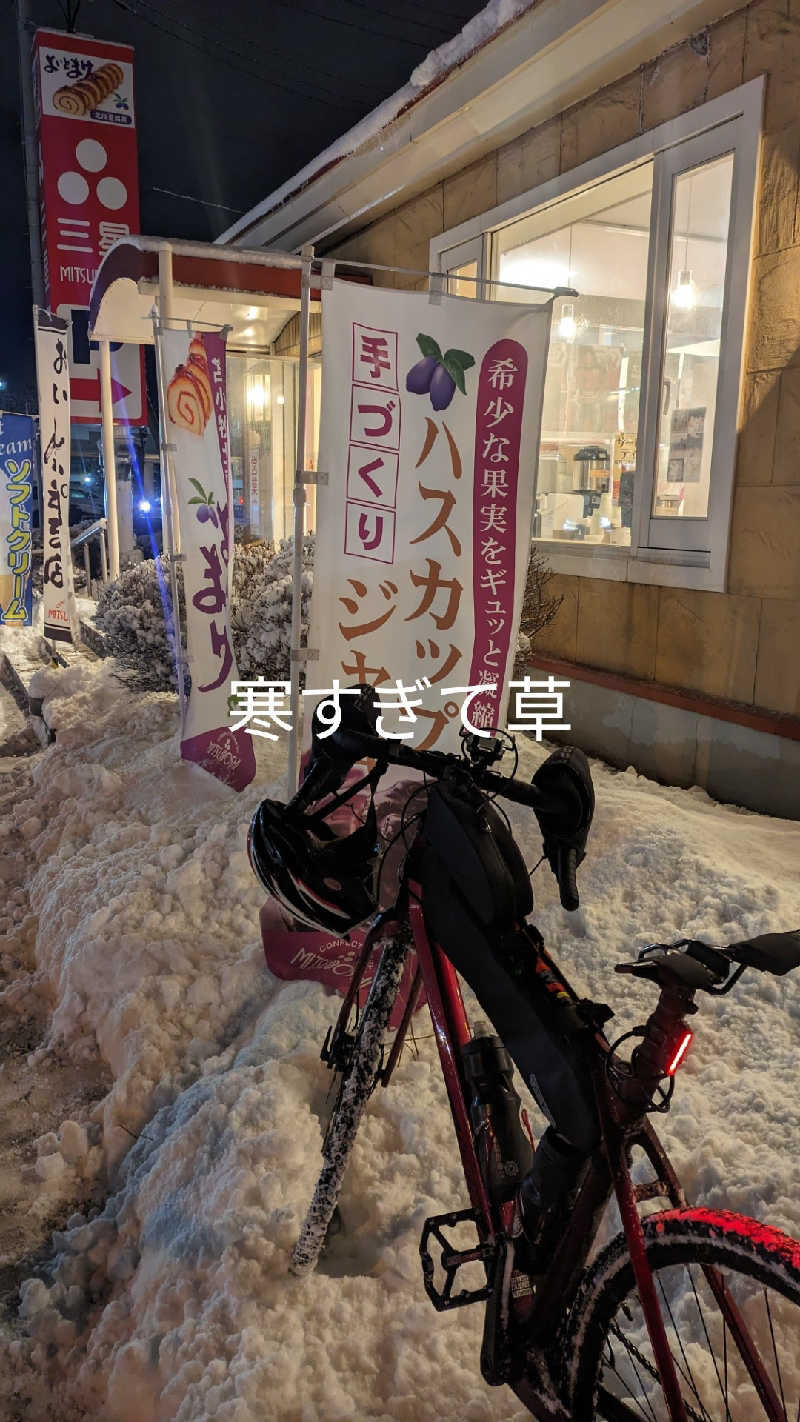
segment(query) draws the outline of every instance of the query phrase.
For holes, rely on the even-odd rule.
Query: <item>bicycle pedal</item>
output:
[[[474,1210],[469,1209],[427,1218],[423,1227],[419,1248],[425,1290],[437,1311],[444,1311],[488,1300],[492,1291],[490,1282],[478,1289],[462,1289],[454,1295],[453,1286],[459,1269],[470,1263],[490,1263],[489,1278],[494,1278],[494,1261],[497,1251],[497,1244],[477,1244],[473,1249],[459,1250],[454,1248],[443,1232],[467,1221],[477,1226],[477,1218]],[[441,1248],[439,1264],[445,1275],[444,1286],[439,1290],[434,1281],[436,1263],[428,1246],[432,1237]]]

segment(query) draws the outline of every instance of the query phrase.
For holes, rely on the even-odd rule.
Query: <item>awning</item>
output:
[[[159,292],[160,259],[171,255],[170,319],[212,326],[232,326],[227,345],[234,349],[266,349],[276,338],[289,318],[300,309],[302,258],[284,253],[224,248],[211,244],[133,236],[121,239],[110,248],[97,270],[90,299],[89,326],[93,339],[143,344],[153,344],[152,309]],[[319,310],[319,288],[312,288],[312,310]]]

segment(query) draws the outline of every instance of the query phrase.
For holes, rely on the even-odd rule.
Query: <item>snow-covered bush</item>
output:
[[[293,540],[284,540],[276,551],[263,542],[237,543],[234,554],[231,629],[238,669],[244,678],[288,679],[291,618]],[[98,602],[96,622],[105,635],[109,652],[132,673],[130,683],[140,690],[167,690],[176,688],[172,652],[167,637],[162,591],[166,588],[166,608],[171,606],[168,556],[143,562],[124,572],[118,580],[106,586]],[[302,635],[304,639],[309,617],[314,540],[308,536],[304,541],[304,569],[302,599]],[[178,581],[181,622],[185,625],[183,574],[179,564]]]
[[[526,579],[516,650],[514,670],[515,677],[522,675],[529,661],[537,636],[555,617],[563,601],[562,595],[553,593],[549,585],[553,572],[536,545],[532,544]]]
[[[168,639],[166,619],[171,613],[170,561],[167,554],[154,559],[146,560],[124,571],[118,580],[106,584],[98,600],[95,622],[104,634],[108,650],[132,675],[130,684],[143,691],[169,690],[177,687],[172,648]],[[177,577],[181,622],[185,624],[182,568],[178,564]]]
[[[260,675],[273,680],[289,678],[291,633],[293,540],[286,538],[265,565],[262,574],[243,584],[243,594],[236,591],[236,562],[241,550],[237,550],[234,566],[234,593],[232,619],[233,639],[238,668],[243,678],[252,679]],[[301,644],[306,641],[313,577],[314,536],[304,537],[301,606]]]
[[[270,562],[275,557],[275,549],[273,545],[262,540],[243,540],[236,536],[233,559],[233,596],[234,606],[249,601],[262,590]]]

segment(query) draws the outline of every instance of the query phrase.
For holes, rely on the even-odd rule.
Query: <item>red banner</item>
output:
[[[92,282],[104,254],[117,239],[139,231],[139,200],[132,47],[48,30],[40,30],[35,34],[33,55],[34,81],[39,128],[40,204],[45,289],[50,310],[72,322],[70,367],[73,422],[98,423],[100,419],[99,354],[89,341],[87,319]],[[125,423],[146,424],[141,348],[134,346],[111,346],[116,418]]]

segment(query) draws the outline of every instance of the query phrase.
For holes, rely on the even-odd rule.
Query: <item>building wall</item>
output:
[[[731,533],[728,585],[726,594],[639,585],[572,576],[553,577],[564,602],[556,619],[537,641],[537,652],[767,710],[800,716],[800,140],[800,0],[756,0],[593,96],[533,129],[403,205],[337,247],[336,256],[426,271],[429,239],[763,73],[767,79],[750,303],[742,384],[742,410]],[[376,272],[376,284],[424,287],[426,281]]]

